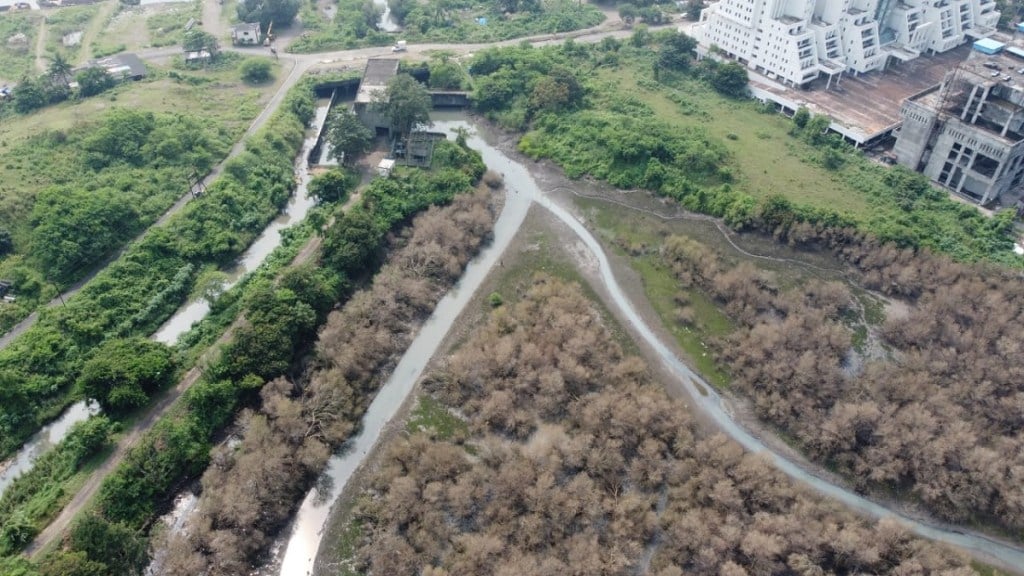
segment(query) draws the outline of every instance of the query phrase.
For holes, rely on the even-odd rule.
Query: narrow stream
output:
[[[325,101],[320,101],[316,110],[314,123],[309,135],[305,140],[295,164],[295,172],[298,184],[288,203],[282,211],[262,232],[230,269],[224,271],[226,278],[222,290],[228,290],[246,275],[257,268],[282,241],[281,233],[284,229],[304,219],[309,211],[315,204],[315,200],[308,195],[306,188],[310,178],[307,157],[315,144],[330,107]],[[168,345],[172,345],[197,322],[203,319],[210,312],[210,303],[204,298],[200,298],[184,305],[154,333],[153,339]]]
[[[318,104],[313,125],[295,162],[295,173],[298,180],[297,188],[280,214],[272,221],[226,273],[227,279],[222,289],[227,290],[247,274],[257,268],[282,241],[281,232],[286,228],[303,220],[315,203],[314,199],[308,196],[306,187],[310,179],[307,157],[315,143],[329,111],[329,103],[322,99]],[[67,408],[60,417],[41,429],[8,461],[0,464],[0,495],[16,477],[29,470],[39,456],[61,441],[75,423],[85,420],[100,411],[99,406],[80,401]],[[152,339],[171,346],[197,322],[203,319],[210,311],[210,303],[202,298],[185,304],[152,335]]]
[[[17,477],[31,469],[38,458],[65,438],[73,425],[87,419],[92,415],[98,414],[100,410],[98,404],[84,401],[79,401],[69,407],[55,420],[43,427],[27,441],[18,453],[0,466],[0,496]]]
[[[479,136],[472,136],[469,144],[482,153],[485,163],[490,169],[502,172],[505,177],[507,204],[496,225],[494,243],[470,264],[463,279],[440,303],[369,407],[358,435],[347,443],[344,451],[331,459],[322,482],[308,493],[296,517],[278,573],[282,576],[304,576],[311,574],[332,505],[379,437],[384,427],[401,405],[454,321],[520,226],[531,203],[535,201],[568,226],[588,248],[598,262],[598,273],[611,301],[629,328],[652,349],[690,397],[691,402],[711,418],[719,429],[751,452],[768,454],[776,467],[788,476],[821,494],[870,517],[896,517],[918,535],[964,549],[977,557],[1005,568],[1018,569],[1024,565],[1024,549],[983,535],[919,520],[871,501],[815,475],[797,463],[771,451],[769,447],[733,420],[726,404],[716,391],[669,349],[639,315],[614,276],[606,254],[597,240],[578,218],[540,191],[528,170],[485,142]],[[435,122],[436,128],[450,134],[455,127],[474,128],[465,121]]]
[[[347,442],[342,452],[330,459],[325,475],[326,480],[318,483],[306,496],[293,524],[278,573],[284,576],[305,576],[311,572],[331,507],[395,413],[408,395],[454,322],[508,246],[523,222],[537,189],[525,168],[513,162],[477,137],[469,137],[469,145],[482,153],[484,162],[489,169],[505,173],[506,197],[504,207],[494,226],[494,241],[471,261],[461,279],[440,301],[432,314],[424,324],[394,370],[391,376],[380,389],[363,418],[359,434]],[[453,136],[456,128],[473,128],[465,120],[435,121],[432,129]]]

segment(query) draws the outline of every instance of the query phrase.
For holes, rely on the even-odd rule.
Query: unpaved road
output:
[[[35,49],[35,65],[39,73],[42,74],[46,73],[48,69],[48,64],[45,55],[45,44],[48,30],[46,19],[44,16],[40,21]]]
[[[673,352],[642,319],[616,280],[607,257],[596,239],[576,217],[543,194],[535,200],[570,227],[580,238],[597,259],[601,281],[611,298],[611,303],[640,341],[656,353],[666,368],[678,378],[677,384],[691,397],[694,406],[720,430],[751,451],[770,454],[775,465],[791,478],[869,517],[897,517],[918,535],[960,548],[980,559],[1011,571],[1019,571],[1024,565],[1024,547],[967,529],[911,517],[865,498],[841,486],[824,479],[762,441],[737,423],[723,399]],[[308,70],[319,64],[352,63],[392,54],[387,46],[309,55],[284,55],[281,59],[293,61],[289,76],[247,133],[256,130],[279,105],[288,89]],[[584,42],[595,42],[606,36],[628,37],[631,30],[610,30],[603,24],[595,29],[573,33],[538,36],[526,39],[536,45],[555,44],[570,38]],[[478,45],[428,44],[409,47],[409,54],[419,55],[438,50],[449,50],[459,54],[467,54],[490,46],[514,45],[524,41],[519,39],[494,44]],[[34,550],[63,530],[55,520],[33,544]],[[176,48],[153,50],[139,55],[157,60],[178,53]],[[83,504],[95,493],[95,489],[82,491],[73,501]],[[68,506],[64,528],[74,515],[74,506]],[[152,425],[148,417],[140,425],[139,435]],[[95,484],[97,489],[104,475],[97,470]],[[116,454],[123,454],[120,446]],[[113,461],[109,469],[117,465]],[[245,50],[252,52],[264,49]]]
[[[46,549],[54,539],[60,537],[86,505],[95,497],[105,478],[118,467],[130,450],[149,429],[165,416],[178,400],[200,377],[210,353],[229,341],[237,328],[245,322],[244,317],[238,316],[217,340],[182,378],[176,386],[164,392],[157,403],[120,439],[114,451],[98,469],[94,471],[85,484],[47,527],[37,535],[25,552],[31,557]],[[314,234],[292,260],[291,265],[296,266],[308,263],[317,253],[323,238],[318,234]],[[353,194],[342,208],[343,212],[349,210],[359,198],[359,194]],[[304,158],[308,151],[304,148],[300,153],[300,157]]]
[[[203,29],[214,36],[220,42],[222,46],[226,46],[230,44],[230,40],[227,27],[221,17],[223,5],[221,1],[215,0],[203,0],[202,12],[201,16]]]
[[[244,150],[245,140],[265,124],[291,87],[300,79],[306,68],[300,68],[295,60],[287,60],[284,67],[287,71],[287,77],[272,97],[265,108],[253,121],[222,161],[213,168],[202,181],[201,187],[208,187],[222,172],[226,163]],[[130,245],[142,239],[152,228],[163,225],[192,199],[194,191],[200,187],[198,185],[187,191],[157,220],[101,263],[85,276],[50,301],[42,307],[53,307],[62,304],[76,294],[100,272],[123,255]],[[35,311],[13,327],[0,338],[0,349],[5,348],[16,338],[35,324],[38,319],[38,311]]]

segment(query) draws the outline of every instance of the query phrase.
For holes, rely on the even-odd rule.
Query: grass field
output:
[[[21,11],[4,14],[0,19],[0,85],[16,82],[24,75],[34,71],[34,63],[36,40],[42,16],[36,12]],[[25,34],[25,42],[10,42],[17,34]]]
[[[69,101],[25,115],[4,118],[4,132],[0,140],[0,155],[5,158],[0,164],[0,224],[14,235],[16,252],[0,260],[0,277],[36,277],[28,271],[37,268],[30,253],[31,233],[27,220],[39,192],[52,184],[65,171],[60,169],[61,158],[38,153],[28,139],[44,133],[64,134],[102,117],[104,113],[115,108],[175,113],[185,112],[222,129],[224,134],[232,140],[239,138],[279,85],[279,81],[255,87],[242,82],[236,69],[242,57],[230,56],[221,67],[209,70],[175,71],[150,66],[147,80],[120,85],[107,93],[91,98]],[[8,325],[27,315],[41,302],[49,299],[56,291],[51,284],[37,288],[37,294],[23,290],[17,303],[5,305],[0,310],[0,323]],[[90,176],[85,173],[83,183]],[[167,208],[158,206],[159,212]]]
[[[628,93],[650,106],[661,120],[675,125],[701,128],[724,144],[736,160],[733,164],[738,187],[758,198],[780,192],[797,202],[840,211],[861,220],[870,216],[872,207],[862,195],[850,191],[837,174],[805,160],[815,152],[806,145],[788,135],[792,123],[782,115],[762,113],[753,101],[736,101],[723,98],[695,80],[684,81],[672,88],[659,85],[654,89],[638,77],[637,70],[621,67],[614,70],[602,69],[599,75],[600,82],[621,93]]]
[[[149,31],[150,45],[154,47],[168,46],[180,43],[184,32],[184,28],[190,19],[201,20],[201,5],[199,1],[187,4],[180,4],[168,6],[164,9],[149,15],[146,19],[146,27]]]
[[[46,16],[47,33],[44,46],[45,56],[51,56],[59,52],[65,56],[69,62],[78,63],[82,45],[89,43],[85,37],[88,30],[92,26],[92,22],[100,12],[101,5],[92,5],[63,8]],[[79,43],[74,45],[65,46],[63,40],[65,36],[77,32],[82,34]]]
[[[468,426],[466,422],[450,412],[441,404],[429,395],[425,394],[419,397],[417,405],[406,424],[407,431],[412,434],[422,431],[427,432],[432,436],[442,440],[449,440],[458,435],[464,438],[468,432]]]
[[[254,86],[242,82],[237,71],[237,65],[241,60],[233,55],[224,55],[231,60],[221,67],[207,70],[176,70],[181,79],[170,78],[169,69],[148,65],[149,77],[143,81],[124,84],[96,97],[80,100],[70,100],[55,106],[48,107],[29,115],[6,118],[4,135],[0,145],[0,153],[4,153],[18,141],[46,130],[65,130],[88,122],[98,114],[113,107],[125,107],[156,112],[187,112],[224,124],[227,129],[241,133],[278,87],[283,74],[275,70],[275,82],[266,85]]]
[[[905,169],[883,166],[849,147],[801,134],[791,120],[753,100],[722,97],[696,73],[663,73],[654,81],[654,52],[625,48],[613,66],[595,66],[587,103],[588,110],[601,110],[602,116],[579,114],[584,121],[609,119],[619,122],[626,114],[620,106],[634,106],[637,113],[648,113],[672,133],[694,135],[687,139],[726,150],[718,168],[729,184],[728,193],[757,202],[773,195],[783,195],[798,211],[812,221],[849,222],[882,239],[903,246],[923,247],[948,254],[960,261],[989,260],[1020,268],[1024,261],[1012,253],[1012,236],[1006,232],[1007,213],[993,220],[968,205],[951,200],[946,192],[936,189]],[[607,151],[595,154],[586,147],[564,142],[557,133],[538,136],[537,129],[525,137],[520,147],[529,154],[550,156],[584,174],[589,173],[584,161],[596,162],[601,171],[591,174],[614,183],[629,174],[627,169],[608,175],[603,173]],[[823,161],[829,153],[838,160],[831,163]],[[574,141],[585,141],[586,133],[580,132]],[[726,212],[712,212],[728,218]],[[709,210],[708,206],[692,209]]]
[[[717,388],[728,387],[729,375],[715,363],[707,342],[709,338],[727,335],[734,328],[731,322],[704,293],[694,290],[682,290],[672,272],[656,253],[642,253],[637,255],[628,255],[631,267],[641,276],[645,294],[664,326],[672,335],[701,375]],[[592,219],[601,235],[614,246],[621,255],[626,253],[625,246],[658,246],[663,239],[659,231],[634,213],[600,201],[578,198],[576,201]],[[692,322],[683,323],[678,320],[676,298],[682,292],[689,301],[688,306],[693,312]]]

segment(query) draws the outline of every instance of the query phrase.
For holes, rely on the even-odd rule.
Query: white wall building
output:
[[[702,11],[700,22],[692,28],[692,35],[705,47],[715,46],[751,68],[791,85],[801,86],[815,79],[821,74],[835,75],[844,71],[863,73],[884,68],[889,58],[909,60],[929,51],[934,53],[947,51],[972,38],[984,37],[993,32],[999,17],[995,0],[721,0]]]

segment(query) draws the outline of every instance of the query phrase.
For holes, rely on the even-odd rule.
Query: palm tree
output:
[[[50,58],[51,61],[49,71],[51,78],[60,80],[65,86],[69,86],[69,78],[72,71],[72,66],[62,53],[56,51],[55,55]]]

